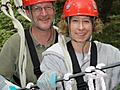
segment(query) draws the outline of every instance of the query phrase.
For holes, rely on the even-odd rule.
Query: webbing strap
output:
[[[32,61],[34,68],[34,74],[35,74],[38,79],[39,77],[42,73],[40,70],[40,64],[39,60],[35,47],[31,36],[29,30],[25,30],[25,35],[28,45],[28,46],[30,53]],[[56,30],[56,35],[55,42],[54,43],[58,42],[58,34]]]
[[[81,69],[78,62],[75,52],[71,43],[71,42],[70,40],[67,44],[67,48],[71,58],[73,67],[73,74],[80,73],[81,71]],[[96,66],[97,64],[97,48],[95,43],[93,42],[92,41],[91,52],[90,65],[92,66]],[[79,76],[81,77],[77,77],[75,78],[77,83],[77,89],[80,90],[88,90],[88,86],[86,82],[84,81],[83,76]]]
[[[31,36],[29,30],[25,30],[25,35],[28,45],[29,50],[31,57],[32,62],[34,67],[34,74],[35,74],[38,79],[39,77],[42,73],[40,70],[40,64],[39,60],[35,47]]]
[[[96,66],[97,64],[97,48],[96,44],[92,41],[91,46],[91,51],[90,62],[90,66]],[[93,80],[94,85],[95,87],[95,80]]]
[[[90,66],[96,66],[97,64],[97,48],[96,44],[92,41],[91,46],[91,51],[90,62]]]

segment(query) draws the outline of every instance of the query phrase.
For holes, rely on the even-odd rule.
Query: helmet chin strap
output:
[[[92,35],[85,41],[91,42],[92,40]]]

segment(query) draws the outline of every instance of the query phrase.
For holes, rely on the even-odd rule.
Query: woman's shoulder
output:
[[[96,43],[98,51],[99,50],[109,51],[107,52],[111,51],[114,52],[118,51],[119,53],[120,50],[116,47],[112,45],[107,43],[103,43],[98,41],[93,41]]]

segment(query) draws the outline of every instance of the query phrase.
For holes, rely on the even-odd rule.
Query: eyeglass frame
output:
[[[43,7],[39,6],[31,6],[31,11],[34,12],[42,12],[44,9],[46,12],[50,12],[54,10],[55,9],[54,5],[50,5],[52,6],[47,6]],[[34,8],[33,9],[33,7],[34,7]]]

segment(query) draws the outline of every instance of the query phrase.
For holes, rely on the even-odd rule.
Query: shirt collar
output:
[[[48,42],[49,43],[48,47],[54,44],[56,39],[56,31],[54,27],[53,29],[53,33],[52,31],[53,37],[52,35],[53,39]],[[33,37],[32,32],[32,28],[29,29],[30,33],[30,34],[33,40],[35,47],[39,46],[43,47],[43,45],[40,45],[39,41],[38,43],[37,40]]]

